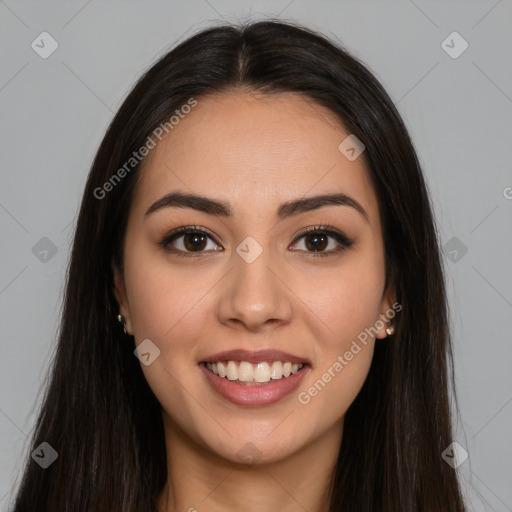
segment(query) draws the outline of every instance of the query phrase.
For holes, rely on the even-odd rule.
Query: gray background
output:
[[[2,232],[0,282],[1,331],[0,386],[0,510],[6,510],[12,486],[21,468],[21,455],[28,450],[27,436],[33,427],[40,387],[52,355],[73,228],[87,172],[100,141],[115,111],[140,73],[177,42],[216,20],[232,21],[270,16],[299,21],[338,39],[369,66],[390,93],[410,130],[429,184],[445,254],[456,356],[456,376],[461,415],[456,440],[470,455],[459,468],[473,510],[512,511],[512,403],[512,265],[512,143],[512,1],[329,1],[317,2],[298,0],[240,2],[217,0],[190,0],[186,2],[128,1],[37,2],[0,0],[0,89],[2,169],[0,195],[0,224]],[[30,45],[45,30],[59,43],[56,51],[44,60]],[[457,58],[452,58],[441,45],[451,32],[458,31],[470,46]],[[447,39],[452,52],[462,49],[460,41]]]

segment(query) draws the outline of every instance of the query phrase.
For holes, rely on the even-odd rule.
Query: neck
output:
[[[329,509],[332,477],[336,466],[342,435],[343,426],[342,421],[332,426],[330,430],[297,451],[278,461],[249,464],[241,464],[219,456],[190,438],[174,423],[164,415],[167,457],[167,483],[159,497],[158,512],[197,512],[205,509],[211,512],[228,512],[232,511],[257,512],[264,510],[279,510],[283,512],[324,512]],[[284,437],[281,443],[287,443]]]

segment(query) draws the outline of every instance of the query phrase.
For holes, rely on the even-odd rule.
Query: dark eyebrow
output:
[[[204,196],[179,192],[170,192],[151,205],[144,215],[147,216],[164,208],[174,207],[181,208],[191,208],[212,215],[226,217],[233,217],[233,212],[229,203],[208,198]],[[326,194],[303,198],[283,203],[279,206],[276,215],[278,220],[283,220],[288,217],[327,206],[331,206],[335,205],[352,207],[360,213],[368,223],[370,221],[367,213],[358,201],[343,193],[337,193],[335,194]]]

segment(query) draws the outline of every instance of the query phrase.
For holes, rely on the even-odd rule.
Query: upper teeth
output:
[[[206,363],[207,368],[217,375],[232,381],[238,380],[241,382],[249,382],[253,381],[263,383],[268,382],[272,379],[276,380],[283,377],[288,377],[292,374],[296,374],[305,364],[293,364],[290,362],[284,362],[276,361],[272,363],[265,362],[261,362],[254,364],[244,361],[233,361],[223,362],[219,361],[215,363]]]

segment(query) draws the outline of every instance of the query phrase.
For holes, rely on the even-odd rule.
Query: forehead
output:
[[[265,95],[243,92],[232,92],[223,94],[198,98],[196,106],[182,118],[146,158],[134,196],[132,209],[142,210],[167,193],[178,190],[212,196],[232,203],[235,213],[263,213],[273,204],[305,196],[324,193],[342,192],[352,196],[361,203],[372,219],[378,218],[376,198],[363,157],[350,162],[337,147],[349,135],[333,112],[296,93]]]

